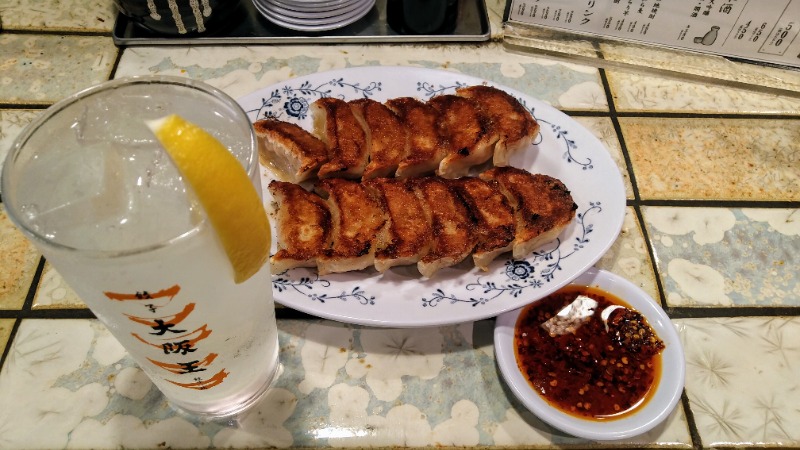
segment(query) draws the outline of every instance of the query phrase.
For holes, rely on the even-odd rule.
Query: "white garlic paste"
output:
[[[211,15],[212,9],[208,0],[202,0],[202,6],[199,0],[189,0],[189,4],[192,10],[193,15],[197,24],[197,31],[203,33],[206,29],[203,20]],[[167,0],[169,8],[172,13],[172,17],[175,22],[179,34],[186,34],[187,30],[184,24],[178,8],[177,0]],[[161,21],[161,16],[157,11],[155,0],[148,0],[147,2],[151,18],[157,21]]]

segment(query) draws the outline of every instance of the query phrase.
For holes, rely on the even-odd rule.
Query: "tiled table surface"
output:
[[[627,441],[595,444],[560,434],[523,409],[507,389],[493,360],[492,320],[419,330],[375,329],[304,317],[286,309],[278,310],[283,373],[268,399],[238,429],[174,415],[156,390],[75,295],[14,228],[0,208],[0,448],[308,447],[347,446],[613,447],[623,445],[661,447],[800,446],[800,209],[800,99],[594,68],[506,52],[499,41],[502,1],[489,1],[494,41],[476,44],[115,48],[109,35],[115,13],[110,0],[18,0],[0,10],[0,158],[4,156],[13,138],[46,106],[75,91],[107,79],[136,74],[172,74],[204,80],[236,97],[294,76],[338,68],[375,65],[405,65],[447,69],[489,79],[535,96],[567,112],[599,137],[617,161],[627,184],[628,212],[620,238],[597,266],[624,275],[661,301],[673,319],[686,350],[687,380],[683,400],[668,420],[648,434]]]

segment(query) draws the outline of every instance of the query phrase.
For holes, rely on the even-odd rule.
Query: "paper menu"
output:
[[[796,67],[800,66],[800,0],[512,0],[508,14],[508,20],[563,29],[579,33],[666,46]]]

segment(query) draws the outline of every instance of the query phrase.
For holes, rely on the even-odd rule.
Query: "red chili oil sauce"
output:
[[[530,384],[548,403],[569,414],[580,418],[598,420],[611,420],[626,416],[644,404],[653,395],[661,374],[661,351],[665,346],[651,329],[645,318],[616,296],[594,287],[569,286],[526,307],[517,319],[514,341],[518,366]],[[578,295],[585,295],[599,302],[593,315],[572,333],[553,336],[541,325],[575,300]],[[609,327],[608,333],[600,313],[611,304],[625,307],[614,311],[608,319]]]

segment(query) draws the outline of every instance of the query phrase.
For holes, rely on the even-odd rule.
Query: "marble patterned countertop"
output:
[[[596,266],[624,276],[661,301],[676,326],[686,351],[687,377],[683,398],[668,420],[647,434],[621,442],[591,443],[557,432],[526,411],[509,392],[495,364],[492,342],[493,320],[416,330],[368,328],[312,318],[281,307],[278,311],[283,372],[266,400],[236,428],[176,415],[110,334],[10,222],[0,207],[0,448],[392,447],[680,447],[800,447],[800,106],[800,99],[562,62],[542,56],[507,52],[502,43],[502,0],[488,1],[493,40],[478,44],[277,45],[238,47],[115,47],[110,32],[116,15],[111,0],[18,0],[0,8],[0,159],[4,157],[13,138],[45,107],[82,88],[110,79],[133,74],[171,74],[203,80],[237,97],[291,77],[344,67],[399,65],[445,69],[480,77],[517,89],[563,110],[599,137],[618,164],[625,181],[628,208],[621,236]]]

